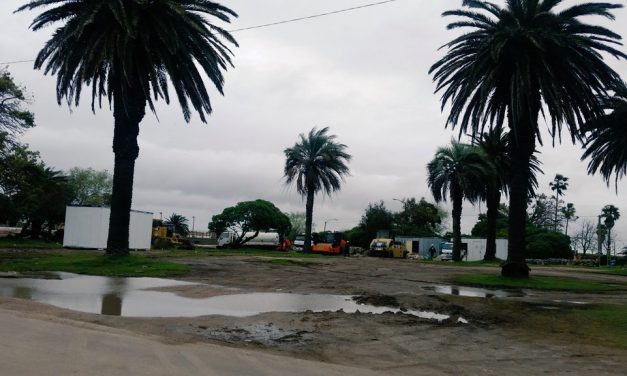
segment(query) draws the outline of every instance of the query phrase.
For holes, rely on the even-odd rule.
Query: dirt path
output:
[[[262,292],[326,293],[364,296],[368,302],[393,302],[402,308],[431,311],[451,315],[451,319],[440,323],[404,314],[373,314],[335,312],[269,313],[243,318],[212,316],[193,318],[131,318],[78,313],[19,299],[0,299],[0,308],[31,319],[73,326],[94,325],[113,328],[178,346],[176,351],[187,351],[187,346],[218,345],[299,359],[371,370],[376,374],[395,375],[454,375],[465,374],[524,375],[545,373],[559,375],[624,374],[624,361],[627,351],[593,346],[551,324],[551,318],[582,303],[604,303],[627,304],[627,290],[605,295],[523,291],[506,298],[476,298],[438,294],[433,291],[434,286],[447,284],[456,274],[499,271],[489,267],[462,267],[422,264],[409,260],[362,258],[334,258],[294,260],[278,264],[270,259],[248,257],[209,257],[178,260],[191,266],[190,273],[180,279],[203,283],[199,286],[185,286],[167,290],[186,296],[199,298],[229,293]],[[589,273],[553,268],[536,268],[535,274],[590,278]],[[627,277],[596,274],[591,278],[607,283],[627,284]],[[456,323],[458,316],[467,319],[469,324]]]

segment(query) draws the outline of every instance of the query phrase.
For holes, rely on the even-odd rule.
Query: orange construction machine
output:
[[[344,238],[343,233],[339,232],[327,232],[318,234],[318,241],[312,245],[312,253],[318,253],[336,255],[344,253],[348,246],[348,242]]]

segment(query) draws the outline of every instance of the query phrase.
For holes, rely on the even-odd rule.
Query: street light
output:
[[[326,227],[328,222],[334,221],[338,221],[338,219],[332,218],[333,219],[328,219],[324,221],[324,228],[323,232],[326,232]]]

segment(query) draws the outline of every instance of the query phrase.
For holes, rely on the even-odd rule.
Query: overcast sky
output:
[[[176,99],[169,107],[162,102],[158,106],[159,121],[150,112],[143,120],[139,137],[140,155],[136,163],[133,208],[167,216],[175,212],[195,220],[195,230],[205,230],[212,216],[237,202],[262,198],[274,203],[285,212],[304,212],[304,203],[293,187],[285,186],[283,177],[284,149],[296,143],[299,134],[326,125],[352,153],[351,172],[340,192],[330,197],[316,196],[314,211],[315,227],[321,231],[326,219],[338,219],[327,223],[327,229],[335,230],[355,227],[368,204],[384,200],[388,209],[399,210],[402,203],[393,200],[412,197],[434,200],[426,184],[426,165],[439,146],[446,145],[457,133],[444,127],[446,119],[427,69],[444,54],[437,49],[456,34],[446,30],[447,20],[439,16],[443,11],[460,6],[462,0],[399,0],[391,3],[315,19],[234,33],[241,47],[235,49],[234,68],[227,73],[224,98],[212,89],[213,114],[205,125],[196,116],[186,125]],[[65,171],[74,166],[113,170],[112,148],[113,120],[108,107],[92,113],[86,96],[80,106],[71,110],[56,103],[54,78],[33,70],[31,62],[7,66],[17,82],[27,88],[38,126],[24,135],[22,140],[40,152],[46,164]],[[540,177],[540,192],[551,194],[549,183],[558,172],[571,179],[564,201],[574,203],[580,218],[571,229],[577,229],[584,220],[594,221],[604,205],[615,204],[623,215],[613,231],[620,236],[619,247],[627,241],[627,182],[623,181],[616,194],[613,186],[608,188],[599,176],[586,176],[586,164],[579,161],[582,147],[572,145],[564,133],[564,143],[553,148],[549,139],[540,150],[545,175]],[[227,28],[231,30],[352,7],[376,1],[372,0],[222,0],[241,16]],[[26,0],[1,0],[0,9],[0,62],[33,59],[55,27],[34,33],[27,28],[37,12],[12,13]],[[616,10],[617,22],[595,19],[627,38],[627,9]],[[462,231],[469,232],[482,208],[464,205]],[[627,77],[627,62],[606,58],[622,77]],[[568,6],[582,1],[565,0]]]

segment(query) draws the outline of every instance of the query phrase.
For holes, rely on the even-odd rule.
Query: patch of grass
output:
[[[600,267],[602,268],[598,268],[594,269],[599,273],[605,274],[618,275],[627,276],[627,268],[623,267]]]
[[[62,244],[55,242],[50,242],[42,240],[34,239],[3,238],[0,238],[0,249],[62,249]]]
[[[454,282],[460,284],[487,287],[512,288],[519,288],[545,290],[552,290],[582,292],[598,292],[615,291],[617,287],[593,281],[584,280],[580,279],[545,276],[532,276],[527,279],[506,278],[499,275],[487,274],[474,274],[472,275],[463,275],[455,277]]]
[[[618,347],[623,349],[627,349],[627,306],[623,305],[593,305],[593,306],[572,310],[566,313],[566,319],[574,324],[574,331],[577,336],[584,339],[588,342],[610,347]]]
[[[32,272],[43,271],[60,271],[81,274],[124,277],[164,277],[180,275],[188,271],[187,265],[157,260],[143,256],[105,256],[100,253],[90,253],[80,252],[82,253],[13,255],[0,258],[0,271]]]

